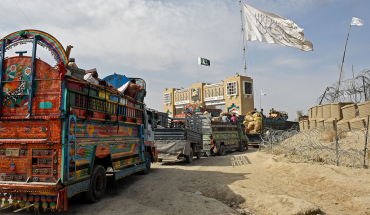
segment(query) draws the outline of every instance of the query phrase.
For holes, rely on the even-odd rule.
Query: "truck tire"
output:
[[[86,199],[90,202],[95,203],[100,201],[103,197],[105,193],[107,181],[106,174],[104,167],[100,165],[95,165],[93,169],[90,181],[89,189],[85,194]]]
[[[193,160],[193,150],[191,147],[190,150],[189,155],[185,156],[186,160],[187,163],[191,163]]]
[[[202,154],[198,149],[198,152],[196,154],[196,158],[199,159],[200,159]],[[197,151],[194,149],[197,147],[193,147],[193,152]]]
[[[224,145],[221,145],[218,151],[219,156],[224,156],[226,152],[225,147]]]
[[[146,167],[143,171],[139,172],[143,175],[145,175],[149,174],[149,171],[151,167],[151,157],[149,153],[147,151],[145,154],[145,167]]]
[[[196,155],[197,159],[201,159],[202,153],[200,152],[199,151]]]
[[[240,141],[239,144],[239,150],[240,152],[244,152],[246,148],[246,146],[244,145],[246,145],[244,141]]]

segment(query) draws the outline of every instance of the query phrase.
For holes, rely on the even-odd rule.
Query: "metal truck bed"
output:
[[[168,128],[158,129],[158,128],[154,130],[154,139],[157,140],[190,140],[193,142],[201,142],[202,138],[202,133],[197,132],[192,130],[180,128]]]

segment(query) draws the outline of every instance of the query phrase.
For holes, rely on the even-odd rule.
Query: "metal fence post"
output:
[[[369,126],[369,118],[370,116],[368,115],[367,123],[366,127],[367,125],[366,132],[365,142],[364,149],[364,162],[363,166],[365,169],[366,165],[366,159],[367,143],[368,136]]]
[[[270,149],[272,153],[272,134],[270,137]]]
[[[339,162],[338,147],[338,141],[337,126],[337,118],[335,118],[335,128],[336,142],[336,160],[337,166],[339,166]]]

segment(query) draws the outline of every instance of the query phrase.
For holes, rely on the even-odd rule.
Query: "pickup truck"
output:
[[[201,156],[203,147],[202,128],[202,122],[201,118],[197,115],[191,112],[187,112],[184,114],[184,118],[169,118],[169,122],[166,127],[162,126],[158,126],[154,131],[154,142],[158,152],[158,161],[174,161],[180,159],[185,159],[189,163],[193,161],[193,157],[195,156],[199,159]]]

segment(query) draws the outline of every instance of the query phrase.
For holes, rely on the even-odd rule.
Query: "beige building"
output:
[[[207,83],[197,83],[192,85],[188,88],[176,88],[166,89],[163,94],[164,98],[164,112],[168,113],[170,116],[174,116],[183,112],[184,108],[188,107],[191,109],[195,109],[199,107],[217,109],[221,109],[225,112],[234,112],[243,115],[254,109],[253,81],[250,77],[237,75],[233,77],[229,77],[218,83],[211,84]]]

